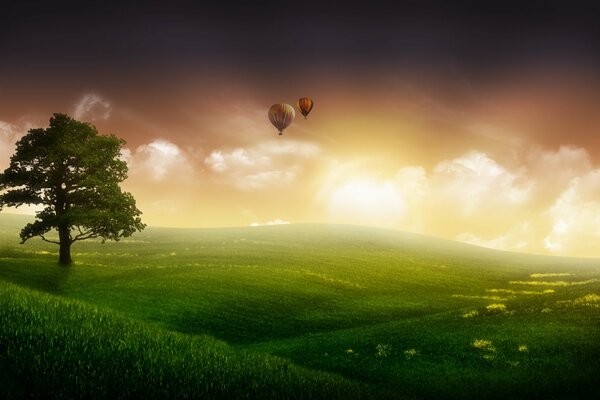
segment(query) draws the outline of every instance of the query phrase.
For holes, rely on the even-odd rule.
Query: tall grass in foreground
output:
[[[0,398],[142,398],[250,398],[263,399],[324,398],[368,398],[365,388],[335,375],[300,368],[280,358],[234,350],[224,343],[207,336],[191,336],[172,332],[131,320],[77,301],[67,300],[0,282]]]

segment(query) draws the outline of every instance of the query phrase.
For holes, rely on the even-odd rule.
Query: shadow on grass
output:
[[[31,254],[25,254],[10,250],[0,249],[0,279],[16,284],[38,290],[58,294],[60,294],[67,283],[71,274],[72,270],[76,265],[66,267],[59,265],[54,255],[48,255],[32,257]]]

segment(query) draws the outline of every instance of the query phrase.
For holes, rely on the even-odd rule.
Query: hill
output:
[[[326,373],[343,374],[348,385],[365,384],[375,395],[423,398],[545,398],[549,397],[584,398],[600,394],[600,389],[594,383],[600,368],[600,263],[594,259],[559,258],[501,252],[412,234],[373,228],[326,225],[293,225],[245,228],[199,229],[151,228],[121,243],[80,242],[73,248],[75,267],[64,269],[56,265],[56,248],[40,241],[18,246],[17,229],[26,222],[22,216],[0,215],[0,279],[18,286],[89,305],[164,333],[192,338],[209,336],[225,341],[236,351],[283,357],[328,379],[340,379]]]

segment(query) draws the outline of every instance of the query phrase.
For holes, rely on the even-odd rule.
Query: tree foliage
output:
[[[127,165],[120,157],[121,148],[125,142],[114,135],[100,135],[93,125],[75,120],[64,114],[55,114],[50,118],[50,127],[32,129],[16,143],[16,149],[8,167],[0,176],[0,208],[4,206],[38,205],[44,208],[36,214],[35,222],[27,224],[20,233],[22,243],[36,236],[61,246],[61,263],[70,263],[70,245],[77,241],[93,238],[105,240],[118,240],[144,228],[133,195],[121,190],[119,183],[126,179],[128,170]],[[58,231],[58,241],[45,236],[52,230]]]

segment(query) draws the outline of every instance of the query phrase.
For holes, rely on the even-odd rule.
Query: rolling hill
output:
[[[23,383],[27,377],[38,376],[37,391],[63,385],[68,397],[79,390],[67,365],[82,365],[74,369],[87,378],[90,394],[96,384],[100,398],[108,381],[117,381],[123,397],[135,397],[142,388],[173,397],[337,398],[588,398],[600,395],[600,387],[595,384],[600,368],[600,261],[595,259],[560,258],[501,252],[423,236],[381,229],[338,225],[290,225],[244,228],[196,229],[151,228],[119,243],[82,242],[73,246],[74,267],[63,268],[56,265],[57,248],[40,241],[18,245],[18,231],[28,217],[0,214],[0,278],[2,329],[1,365],[13,372],[11,393],[24,393],[31,388]],[[64,350],[69,350],[69,361],[51,362]],[[112,359],[117,360],[112,374],[101,374]],[[135,368],[153,371],[144,382]],[[101,333],[90,342],[86,338],[94,331]],[[207,364],[201,364],[206,357],[215,357]],[[124,345],[117,341],[123,331]],[[139,379],[139,386],[127,384]],[[87,377],[85,370],[97,371]]]

